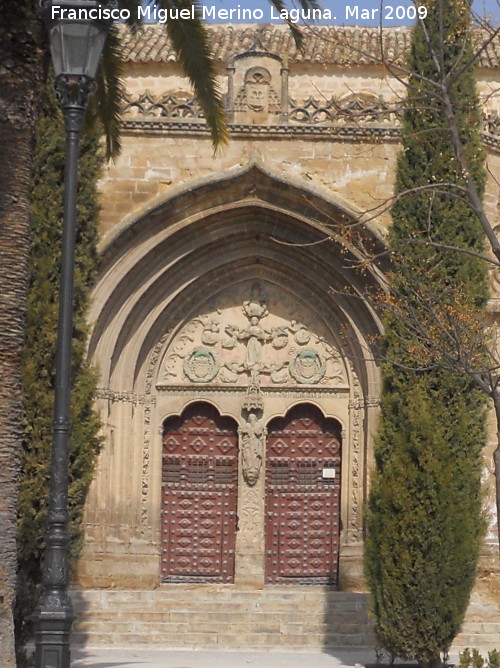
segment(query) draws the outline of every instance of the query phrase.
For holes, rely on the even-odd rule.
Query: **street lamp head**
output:
[[[84,87],[89,93],[95,85],[95,81],[100,60],[108,31],[112,23],[109,8],[95,0],[41,0],[40,16],[44,21],[49,34],[50,45],[57,89],[61,89],[61,84],[67,87],[80,88]]]

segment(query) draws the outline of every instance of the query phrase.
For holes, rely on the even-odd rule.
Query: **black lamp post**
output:
[[[43,574],[43,589],[35,614],[36,668],[70,668],[70,635],[74,616],[68,590],[68,536],[66,528],[68,517],[68,463],[70,411],[71,357],[72,348],[74,259],[76,220],[76,200],[79,142],[88,100],[96,87],[96,76],[102,52],[111,21],[99,19],[100,3],[93,0],[42,0],[40,14],[48,29],[55,76],[55,88],[64,116],[66,136],[66,155],[64,179],[64,204],[59,314],[57,340],[55,401],[46,544]]]

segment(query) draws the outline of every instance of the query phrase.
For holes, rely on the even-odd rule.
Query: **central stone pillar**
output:
[[[265,580],[265,545],[264,528],[265,524],[264,509],[264,470],[261,470],[259,477],[254,486],[249,486],[244,478],[241,465],[239,472],[238,515],[235,555],[235,584],[256,588],[263,588]]]

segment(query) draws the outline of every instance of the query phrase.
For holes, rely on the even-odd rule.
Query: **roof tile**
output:
[[[283,56],[287,54],[289,62],[320,63],[342,65],[365,65],[380,63],[380,34],[378,28],[320,26],[303,28],[304,38],[304,53],[300,53],[295,46],[287,26],[283,25],[250,24],[224,25],[213,24],[206,27],[212,47],[214,60],[218,62],[227,62],[236,55],[250,49],[257,39],[267,51]],[[122,51],[124,60],[131,62],[177,62],[177,57],[163,27],[159,25],[148,25],[133,33],[122,26]],[[409,48],[412,31],[408,28],[391,28],[383,30],[382,35],[384,57],[396,64],[402,64],[405,54]],[[500,39],[489,44],[480,57],[480,66],[487,68],[495,68],[500,66]]]

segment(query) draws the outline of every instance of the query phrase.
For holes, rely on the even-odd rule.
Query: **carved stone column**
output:
[[[240,453],[238,511],[238,529],[236,541],[235,566],[235,584],[261,588],[264,584],[265,574],[265,538],[264,534],[265,518],[264,489],[265,469],[262,465],[265,459],[267,430],[259,419],[263,412],[263,398],[260,392],[258,374],[252,374],[242,410],[245,422],[239,430],[240,442],[239,447]]]
[[[280,123],[288,123],[289,97],[289,72],[288,59],[286,56],[283,60],[281,71],[281,106]]]
[[[263,469],[254,486],[250,487],[244,479],[241,465],[240,464],[239,477],[238,510],[238,529],[236,539],[235,566],[235,585],[246,586],[260,588],[264,586],[265,545],[264,534],[265,519],[264,514],[264,473]]]

